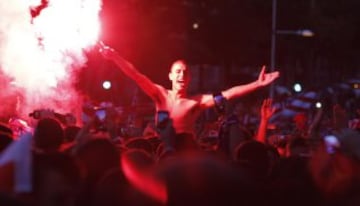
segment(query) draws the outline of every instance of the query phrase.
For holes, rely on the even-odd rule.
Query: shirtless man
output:
[[[183,133],[194,134],[194,129],[195,123],[201,112],[208,108],[213,107],[215,104],[212,94],[200,94],[192,96],[187,96],[187,89],[190,81],[189,70],[185,62],[181,60],[175,61],[172,65],[168,76],[172,84],[171,90],[166,89],[162,86],[154,83],[147,77],[141,73],[129,62],[123,58],[113,49],[107,46],[103,45],[100,48],[100,52],[105,58],[113,61],[129,78],[133,79],[136,83],[154,102],[156,107],[156,111],[162,110],[166,110],[168,111],[173,122],[173,126],[177,134]],[[242,96],[255,90],[270,84],[277,78],[279,77],[279,72],[265,73],[265,67],[263,67],[257,80],[247,84],[236,86],[221,92],[224,98],[228,100]]]

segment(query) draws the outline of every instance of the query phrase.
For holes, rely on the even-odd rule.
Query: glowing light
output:
[[[106,80],[107,81],[104,81],[102,85],[105,90],[109,90],[110,89],[112,85],[111,86],[111,82]]]
[[[359,89],[359,87],[360,89],[359,84],[355,83],[353,86],[354,89]]]
[[[193,25],[193,29],[195,29],[195,30],[199,28],[199,24],[198,23],[194,23]]]
[[[322,106],[321,102],[318,102],[315,104],[316,108],[321,108]]]
[[[51,51],[55,50],[65,52],[75,50],[75,51],[85,49],[95,44],[98,39],[100,27],[98,12],[100,11],[101,1],[87,0],[54,0],[49,2],[49,6],[43,10],[39,16],[33,21],[37,37],[42,39],[42,43],[45,49],[49,49]]]
[[[297,84],[294,84],[293,88],[295,92],[301,92],[302,91],[302,87],[299,83],[295,83]]]
[[[22,104],[22,108],[29,111],[33,110],[31,105],[38,107],[44,105],[48,108],[56,104],[55,108],[66,108],[67,111],[75,106],[74,101],[79,102],[74,98],[78,97],[72,85],[75,75],[72,73],[84,66],[87,60],[83,52],[90,48],[97,42],[100,29],[99,13],[101,8],[102,0],[47,0],[46,4],[41,0],[12,0],[10,1],[0,1],[0,69],[14,82],[8,87],[21,89],[23,99]],[[38,13],[32,16],[31,11],[37,9]],[[8,90],[10,88],[0,88],[1,91]],[[2,111],[3,105],[0,105],[0,112]],[[2,100],[4,95],[0,95]],[[31,108],[25,108],[26,105]]]
[[[313,31],[306,29],[302,30],[301,30],[297,33],[300,33],[298,34],[304,37],[313,37],[315,35]]]
[[[41,0],[28,0],[28,3],[29,7],[35,7],[41,4]]]

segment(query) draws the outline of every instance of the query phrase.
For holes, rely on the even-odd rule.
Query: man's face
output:
[[[169,78],[172,82],[172,88],[179,91],[186,90],[188,86],[190,80],[189,73],[187,65],[183,62],[179,61],[174,63],[169,74]]]

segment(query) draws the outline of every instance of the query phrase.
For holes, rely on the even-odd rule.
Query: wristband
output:
[[[226,99],[222,94],[221,92],[217,93],[214,93],[213,95],[213,99],[215,104],[215,108],[218,113],[223,114],[225,113],[225,109]]]

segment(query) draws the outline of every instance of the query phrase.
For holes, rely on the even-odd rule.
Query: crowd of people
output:
[[[96,110],[88,112],[87,122],[80,126],[71,121],[60,121],[59,116],[47,110],[39,110],[39,116],[36,124],[15,132],[11,125],[4,123],[0,125],[0,205],[56,206],[79,205],[273,205],[360,205],[360,140],[359,127],[349,124],[346,113],[339,105],[334,105],[332,112],[320,110],[310,117],[305,113],[299,113],[292,118],[293,129],[285,135],[278,135],[273,132],[274,126],[269,121],[275,111],[271,99],[264,99],[259,112],[259,122],[254,129],[242,124],[241,117],[234,112],[226,113],[225,108],[228,100],[240,97],[272,83],[279,76],[278,72],[266,73],[263,67],[256,81],[219,92],[189,96],[186,91],[190,78],[185,61],[175,61],[169,72],[169,78],[172,83],[171,91],[156,84],[142,74],[130,63],[121,57],[114,49],[103,45],[101,51],[104,57],[113,60],[125,74],[135,81],[138,85],[155,103],[156,111],[153,132],[139,137],[124,137],[118,128],[116,111],[111,107],[105,108],[105,116],[96,116]],[[212,138],[200,138],[195,131],[195,122],[203,111],[214,107],[219,117],[216,136]],[[353,116],[360,116],[360,110],[353,111]]]

